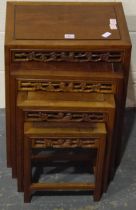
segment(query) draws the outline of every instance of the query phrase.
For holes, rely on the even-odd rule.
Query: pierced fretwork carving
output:
[[[47,80],[41,81],[30,81],[32,80],[26,81],[21,80],[19,81],[18,82],[18,90],[25,91],[39,91],[37,90],[43,91],[62,92],[88,92],[107,93],[113,93],[115,89],[115,85],[110,82],[92,81],[84,82],[86,81],[45,81]]]
[[[32,146],[32,148],[78,148],[76,147],[81,148],[96,148],[98,145],[98,139],[96,138],[44,138],[40,137],[42,138],[31,138]]]
[[[91,112],[87,113],[73,112],[60,112],[38,111],[26,111],[25,114],[25,120],[28,121],[45,121],[49,122],[53,121],[64,122],[101,122],[105,121],[106,115],[105,113],[101,112]]]
[[[33,51],[19,52],[15,51],[14,53],[13,51],[13,61],[17,62],[21,62],[25,61],[26,62],[30,61],[47,62],[54,61],[61,62],[59,61],[77,62],[102,62],[100,61],[109,62],[121,62],[122,60],[122,52],[94,52],[96,51],[90,52],[83,52],[85,51],[79,52],[63,52],[55,51],[57,52],[52,51],[46,52],[48,51],[43,52]]]

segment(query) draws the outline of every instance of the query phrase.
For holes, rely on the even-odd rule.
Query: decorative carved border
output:
[[[90,52],[82,51],[75,52],[73,51],[42,51],[44,52],[36,51],[13,51],[13,61],[16,62],[26,62],[30,61],[45,62],[49,62],[53,61],[58,62],[62,61],[75,62],[122,62],[123,57],[123,53],[118,51],[114,52],[110,51],[99,52],[95,51]]]
[[[57,112],[51,111],[53,112],[45,111],[26,111],[25,114],[25,121],[41,121],[50,122],[54,121],[63,122],[102,122],[106,121],[106,113],[100,112],[91,112],[87,113],[75,112]]]
[[[111,93],[115,92],[115,84],[105,81],[104,82],[98,81],[67,81],[49,81],[45,80],[43,81],[33,80],[26,81],[28,80],[19,80],[18,83],[18,90],[21,91],[36,91],[38,90],[43,91],[62,92],[88,92],[107,93]]]
[[[31,144],[32,148],[97,148],[98,146],[99,139],[97,138],[43,138],[45,137],[37,138],[31,138],[30,136],[29,140],[31,140]]]

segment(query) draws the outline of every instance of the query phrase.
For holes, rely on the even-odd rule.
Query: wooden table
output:
[[[122,3],[68,3],[52,2],[48,3],[30,2],[7,2],[7,8],[5,46],[6,102],[6,118],[7,152],[7,166],[12,168],[12,173],[13,177],[17,177],[17,145],[18,141],[17,136],[18,119],[17,110],[17,100],[19,92],[22,94],[31,92],[35,93],[39,91],[48,93],[52,92],[57,95],[59,93],[64,94],[64,102],[68,93],[79,95],[81,102],[91,93],[99,94],[113,94],[115,101],[116,109],[114,129],[112,140],[112,146],[109,155],[110,166],[108,169],[108,179],[104,184],[104,191],[107,187],[107,182],[111,179],[120,160],[121,136],[122,136],[123,120],[126,97],[131,51],[131,43],[122,6]]]

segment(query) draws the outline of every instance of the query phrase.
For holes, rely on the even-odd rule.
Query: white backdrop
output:
[[[132,50],[131,69],[129,78],[128,93],[127,98],[127,102],[126,106],[129,107],[131,107],[136,106],[136,0],[122,0],[123,5],[127,21],[130,34],[132,42]],[[5,97],[4,70],[4,44],[5,18],[6,4],[6,0],[0,0],[0,108],[4,108],[5,106]],[[104,2],[108,1],[119,2],[118,0],[98,0],[99,2]],[[93,0],[82,0],[82,1],[87,2],[93,2]],[[67,0],[65,1],[73,1],[80,2],[81,0]],[[46,0],[49,1],[56,1],[54,0]],[[64,2],[65,0],[59,0]],[[34,1],[39,1],[37,0],[31,0]],[[45,0],[40,0],[43,1],[47,1]],[[96,0],[94,1],[96,2],[97,0]],[[11,1],[13,0],[8,0]],[[23,0],[26,1],[28,0]]]

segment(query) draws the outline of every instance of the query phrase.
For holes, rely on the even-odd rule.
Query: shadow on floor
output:
[[[126,152],[126,148],[128,144],[128,143],[131,138],[130,139],[133,129],[134,129],[134,125],[136,120],[136,108],[127,108],[125,112],[124,123],[123,135],[122,139],[121,148],[121,156],[120,156],[122,160],[125,150]]]

